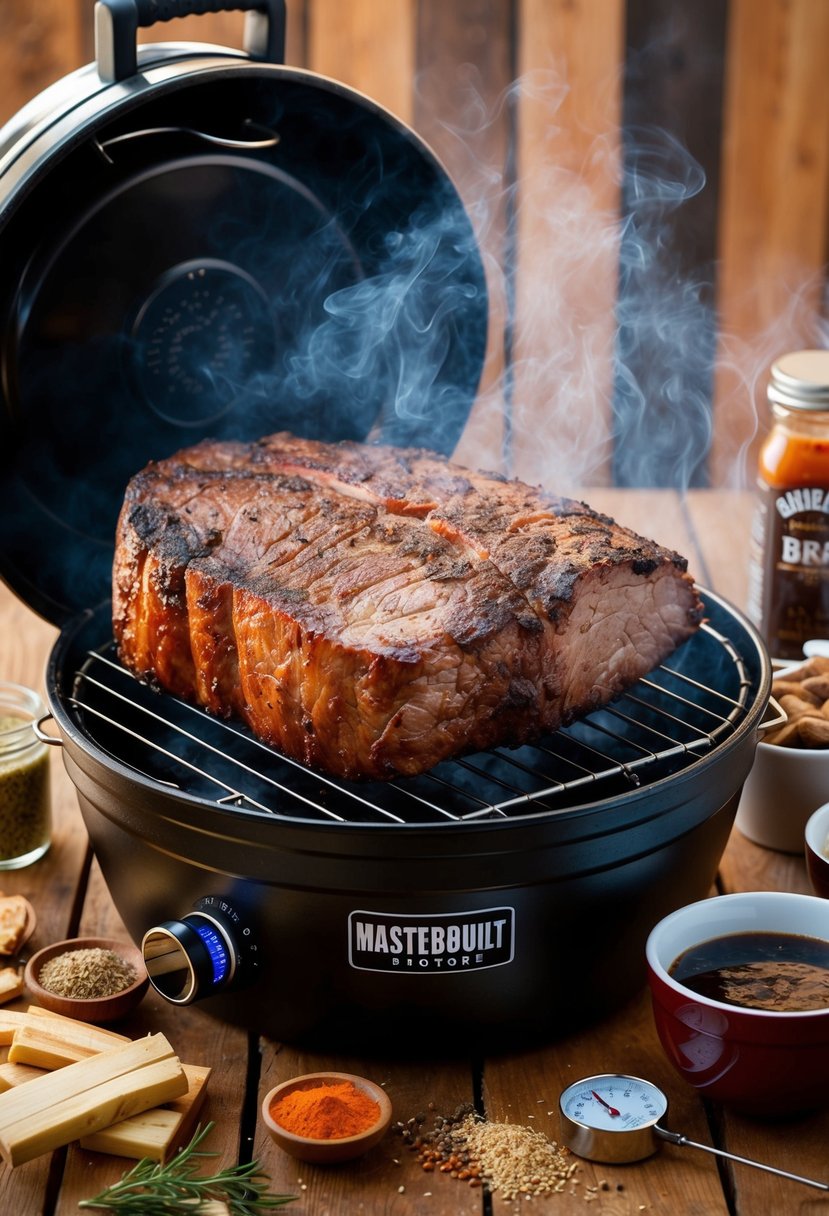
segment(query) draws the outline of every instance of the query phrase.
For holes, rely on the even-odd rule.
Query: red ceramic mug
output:
[[[678,957],[693,947],[731,934],[771,933],[818,939],[829,946],[829,905],[817,897],[784,892],[746,892],[707,899],[684,907],[664,918],[652,929],[645,947],[656,1029],[669,1060],[687,1082],[706,1097],[752,1114],[770,1117],[807,1111],[829,1102],[829,1006],[801,1012],[760,1009],[736,1005],[698,993],[670,974]]]

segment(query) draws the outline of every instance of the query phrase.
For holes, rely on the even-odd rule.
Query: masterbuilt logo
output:
[[[514,957],[514,908],[495,908],[466,913],[412,916],[354,910],[349,916],[349,962],[352,967],[363,970],[417,974],[441,972],[456,973],[493,967],[509,963]]]

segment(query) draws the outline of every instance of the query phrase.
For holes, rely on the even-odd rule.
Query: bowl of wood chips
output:
[[[788,853],[803,854],[805,826],[812,813],[826,801],[829,790],[829,656],[813,655],[800,664],[779,669],[773,676],[772,695],[786,715],[786,721],[768,731],[757,746],[754,763],[743,788],[735,822],[738,829],[751,840],[764,847]]]
[[[136,1007],[147,991],[149,980],[141,951],[131,943],[107,938],[87,937],[63,940],[44,947],[30,958],[24,971],[24,981],[30,995],[37,1004],[51,1012],[96,1024],[114,1022],[126,1016]]]

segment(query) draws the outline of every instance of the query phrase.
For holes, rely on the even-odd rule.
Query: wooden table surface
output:
[[[271,1086],[298,1073],[330,1068],[366,1074],[385,1084],[397,1118],[405,1120],[423,1110],[452,1111],[479,1087],[488,1118],[520,1122],[557,1136],[557,1097],[566,1082],[599,1070],[620,1070],[651,1078],[670,1095],[670,1125],[694,1140],[828,1182],[829,1110],[792,1121],[760,1122],[703,1104],[669,1066],[658,1045],[645,992],[593,1028],[532,1050],[505,1043],[503,1053],[482,1062],[468,1059],[460,1046],[455,1058],[413,1064],[401,1058],[367,1059],[309,1053],[256,1037],[210,1017],[197,1007],[176,1010],[151,991],[134,1017],[120,1028],[129,1034],[163,1031],[184,1061],[213,1067],[203,1118],[216,1121],[210,1144],[224,1165],[257,1156],[271,1177],[273,1190],[298,1196],[285,1210],[297,1216],[352,1216],[356,1213],[443,1216],[497,1216],[527,1208],[526,1201],[505,1202],[441,1174],[427,1174],[393,1134],[356,1164],[325,1168],[299,1165],[271,1144],[258,1117],[258,1102]],[[769,1216],[829,1212],[829,1197],[822,1191],[691,1149],[664,1145],[656,1156],[641,1164],[613,1167],[579,1163],[574,1185],[562,1194],[532,1200],[532,1209],[567,1216],[588,1210],[620,1216],[649,1212],[686,1216]],[[747,540],[751,505],[749,496],[721,491],[694,491],[684,500],[670,491],[593,491],[586,495],[593,505],[686,554],[695,577],[742,609],[745,600]],[[25,894],[37,908],[38,926],[30,950],[64,937],[90,933],[127,936],[89,850],[74,790],[54,755],[54,843],[45,858],[29,868],[0,875],[0,889]],[[125,1170],[130,1162],[82,1151],[74,1145],[16,1168],[0,1167],[0,1212],[19,1216],[66,1216]],[[45,662],[56,633],[0,584],[0,678],[43,688]],[[768,889],[809,890],[802,858],[762,850],[733,830],[717,880],[721,890]]]

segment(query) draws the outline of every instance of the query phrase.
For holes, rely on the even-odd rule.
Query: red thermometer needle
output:
[[[620,1115],[620,1111],[612,1106],[599,1095],[595,1090],[591,1090],[592,1096],[607,1109],[610,1115],[616,1117]]]

